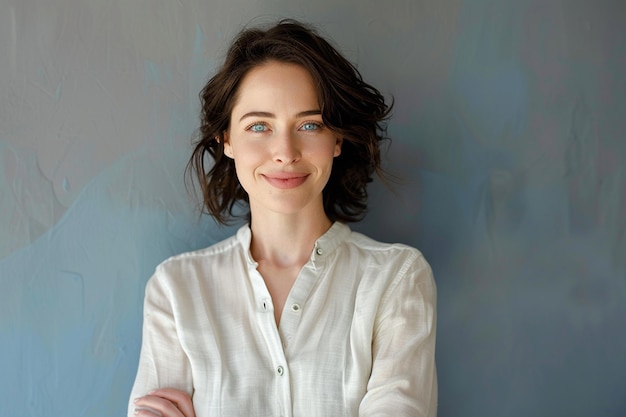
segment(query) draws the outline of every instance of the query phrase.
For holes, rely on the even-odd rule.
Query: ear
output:
[[[343,138],[341,137],[337,137],[336,140],[335,148],[334,153],[334,157],[336,157],[340,155],[341,153],[341,149],[343,141]]]
[[[228,157],[232,159],[233,159],[233,153],[228,131],[224,131],[222,137],[223,138],[224,154]]]

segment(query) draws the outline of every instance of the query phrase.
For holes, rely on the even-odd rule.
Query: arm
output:
[[[372,344],[372,371],[368,384],[367,391],[360,405],[359,416],[386,416],[407,417],[412,416],[435,417],[437,408],[437,380],[435,364],[436,291],[431,268],[420,254],[405,265],[382,297],[377,316]]]
[[[143,338],[137,374],[130,398],[128,410],[128,416],[134,416],[136,409],[146,407],[162,412],[164,416],[171,416],[183,415],[187,417],[193,417],[193,407],[190,402],[193,389],[192,374],[188,359],[181,345],[172,304],[172,291],[160,277],[158,269],[156,275],[147,283],[144,307]],[[158,390],[150,395],[146,395],[156,389],[168,387],[174,390]],[[183,414],[170,413],[170,409],[174,412],[173,405],[176,410],[182,410]],[[136,398],[141,398],[138,403],[134,402]],[[146,411],[143,415],[153,415]]]
[[[152,417],[156,416],[161,417],[195,417],[195,413],[190,395],[186,392],[174,389],[164,388],[149,392],[146,396],[138,398],[134,400],[134,416],[139,416]]]

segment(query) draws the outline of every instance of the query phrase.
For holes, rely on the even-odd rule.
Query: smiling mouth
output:
[[[280,189],[288,189],[295,188],[303,184],[308,178],[309,174],[279,174],[275,175],[262,175],[268,183],[273,186]]]

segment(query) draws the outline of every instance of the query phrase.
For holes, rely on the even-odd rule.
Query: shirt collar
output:
[[[250,250],[251,238],[251,230],[248,223],[239,228],[236,234],[237,239],[242,246],[245,258],[248,265],[252,267],[256,268],[257,262],[252,258]]]
[[[313,249],[310,260],[315,264],[317,262],[322,262],[330,256],[335,251],[337,247],[347,239],[351,232],[350,228],[345,223],[335,222],[316,242]]]
[[[351,230],[348,225],[338,222],[334,222],[328,230],[316,241],[310,257],[311,262],[315,265],[316,263],[323,262],[329,255],[333,253],[338,246],[347,239],[351,232]],[[252,258],[250,250],[251,231],[248,223],[239,229],[236,234],[237,239],[243,247],[246,261],[249,266],[257,267],[257,262]]]

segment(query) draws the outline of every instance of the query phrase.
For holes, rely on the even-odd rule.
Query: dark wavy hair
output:
[[[238,203],[248,203],[248,195],[239,182],[233,160],[224,155],[223,134],[229,127],[231,113],[237,99],[238,88],[245,75],[252,69],[270,61],[301,65],[310,73],[315,83],[323,121],[327,128],[343,138],[341,154],[335,158],[329,180],[323,191],[323,204],[325,212],[331,221],[354,222],[363,218],[367,208],[367,184],[371,182],[374,173],[382,176],[380,148],[382,141],[386,140],[386,123],[392,107],[378,90],[365,82],[357,69],[311,27],[293,20],[283,20],[268,29],[248,28],[239,33],[228,50],[224,64],[201,91],[201,123],[195,148],[186,167],[191,180],[197,180],[202,194],[203,208],[220,223],[227,224],[234,215],[234,210]],[[213,165],[206,158],[207,152],[213,159]]]

